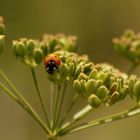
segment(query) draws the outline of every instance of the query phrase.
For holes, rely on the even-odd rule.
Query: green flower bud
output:
[[[85,86],[86,86],[86,89],[87,93],[91,94],[96,92],[98,86],[95,80],[93,79],[89,79],[91,80],[88,80]]]
[[[25,54],[25,46],[22,42],[18,42],[16,45],[16,53],[17,57],[24,58]]]
[[[91,94],[88,98],[88,102],[91,107],[96,108],[100,106],[101,105],[101,101],[95,94]]]
[[[50,53],[54,52],[55,48],[58,43],[56,39],[54,39],[50,41],[48,45],[49,47],[49,51]]]
[[[86,80],[82,79],[80,82],[82,90],[82,91],[81,95],[84,97],[88,97],[89,95],[88,93],[87,95],[85,84],[86,86]]]
[[[83,90],[81,83],[80,84],[79,80],[75,80],[73,86],[75,91],[80,94],[84,91]]]
[[[69,77],[73,77],[75,72],[76,66],[74,63],[70,63],[72,64],[69,64]]]
[[[98,79],[103,80],[101,81],[105,81],[105,80],[107,76],[104,72],[102,72],[102,71],[98,73],[97,78]]]
[[[67,65],[68,64],[62,63],[62,65],[61,65],[59,70],[60,74],[60,79],[65,80],[66,80],[66,78],[68,75],[69,69]]]
[[[88,76],[85,74],[81,72],[78,77],[78,79],[79,81],[83,79],[86,80],[88,79]]]
[[[31,39],[27,41],[26,48],[25,47],[27,55],[31,56],[29,57],[33,56],[34,50],[36,46],[35,41]]]
[[[140,101],[140,81],[137,81],[134,85],[134,90],[133,88],[134,95],[138,101],[139,99]]]
[[[60,82],[59,75],[59,73],[57,69],[53,74],[49,74],[47,71],[46,73],[49,80],[57,84],[61,83]]]
[[[80,66],[76,66],[78,67],[76,68],[74,76],[77,77],[82,71],[83,73],[83,69],[81,65]]]
[[[126,96],[128,93],[128,87],[129,86],[125,85],[121,88],[123,89],[120,91],[120,99],[123,100]]]
[[[132,75],[128,80],[129,93],[131,94],[133,92],[133,88],[136,81],[136,76],[134,75]]]
[[[43,53],[41,49],[40,48],[36,48],[33,53],[33,57],[37,65],[38,64],[39,65],[42,61],[43,57]]]
[[[4,36],[2,35],[0,35],[0,55],[3,51],[4,45]]]
[[[114,104],[118,101],[119,101],[120,97],[120,95],[116,90],[111,96],[109,102],[108,100],[108,104],[112,106]]]
[[[97,79],[97,70],[95,69],[93,69],[89,75],[89,79]]]
[[[39,47],[40,47],[43,52],[43,53],[45,57],[48,53],[48,47],[46,43],[40,43]]]
[[[106,99],[107,95],[108,97],[109,91],[104,85],[102,86],[100,86],[97,90],[96,94],[99,99],[102,100]]]

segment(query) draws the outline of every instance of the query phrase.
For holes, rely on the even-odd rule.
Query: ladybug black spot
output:
[[[55,70],[58,69],[58,68],[54,61],[52,60],[50,60],[48,64],[46,66],[47,71],[50,75],[54,74]]]

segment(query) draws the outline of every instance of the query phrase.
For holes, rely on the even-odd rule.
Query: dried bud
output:
[[[120,95],[116,90],[111,96],[109,101],[108,104],[112,106],[114,104],[118,101],[119,101],[120,97],[119,95]]]
[[[101,101],[95,94],[91,94],[88,98],[88,102],[91,107],[96,108],[100,106],[101,105]]]

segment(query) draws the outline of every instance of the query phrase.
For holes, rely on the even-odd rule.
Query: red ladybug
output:
[[[60,64],[61,66],[61,61],[59,57],[55,54],[51,54],[47,56],[46,56],[44,60],[44,63],[48,73],[51,75],[54,74],[54,71],[59,68]]]

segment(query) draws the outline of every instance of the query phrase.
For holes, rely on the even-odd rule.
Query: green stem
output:
[[[128,71],[127,74],[129,75],[134,71],[137,66],[136,64],[132,64],[132,65]]]
[[[42,99],[39,87],[37,80],[35,71],[33,67],[31,67],[31,71],[35,85],[39,99],[44,113],[47,123],[50,129],[50,125],[48,117],[46,111],[45,106],[43,102],[43,99]]]
[[[73,116],[73,120],[69,122],[66,122],[61,128],[58,132],[58,135],[63,135],[67,133],[67,129],[71,126],[76,123],[90,113],[93,109],[91,106],[88,105],[82,109],[77,113]]]
[[[0,86],[3,90],[4,92],[5,90],[5,94],[6,93],[12,98],[21,106],[36,120],[47,134],[51,134],[51,132],[50,131],[41,119],[38,115],[34,110],[24,98],[24,103],[26,104],[24,104],[21,102],[20,101],[18,98],[19,97],[17,97],[11,92],[0,82]]]
[[[59,86],[58,84],[58,91],[57,96],[55,101],[54,112],[52,124],[52,129],[53,131],[55,127],[56,129],[56,123],[58,111],[58,108],[59,100],[61,96],[60,92],[61,88],[60,84]]]
[[[62,125],[67,118],[71,111],[79,96],[79,94],[77,93],[75,94],[74,95],[74,96],[72,100],[70,105],[69,106],[67,110],[64,114],[60,123],[60,127]]]
[[[61,112],[62,107],[65,93],[66,89],[66,86],[68,85],[64,84],[63,90],[61,94],[60,92],[60,98],[58,104],[58,109],[56,117],[56,126],[58,124],[59,126],[59,123],[58,123]]]
[[[138,107],[134,107],[134,108],[127,110],[118,114],[117,114],[103,118],[96,120],[85,123],[80,125],[80,126],[67,130],[68,131],[64,133],[67,134],[73,133],[87,128],[89,128],[95,126],[97,126],[103,124],[109,123],[115,121],[128,118],[129,117],[130,117],[140,114],[140,108]]]

